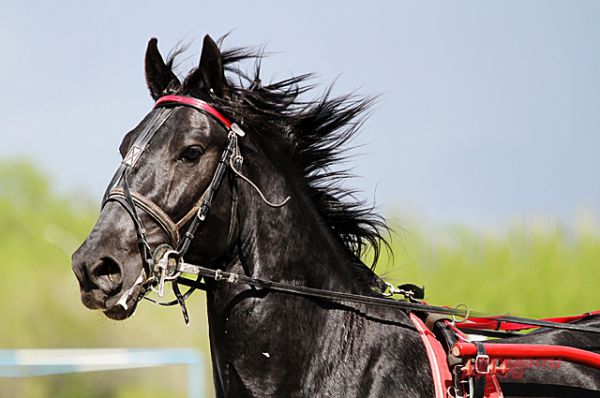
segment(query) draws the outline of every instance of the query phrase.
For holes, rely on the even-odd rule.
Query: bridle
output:
[[[131,288],[124,292],[116,304],[127,309],[127,301],[137,286],[142,285],[145,290],[139,298],[144,297],[151,288],[158,286],[157,295],[163,296],[164,286],[167,281],[175,282],[172,284],[177,301],[158,304],[166,305],[181,304],[187,321],[187,312],[185,308],[185,299],[193,292],[194,286],[183,296],[176,282],[180,273],[176,268],[187,252],[198,228],[208,215],[217,192],[226,174],[227,168],[231,168],[237,176],[232,179],[232,202],[227,237],[229,247],[233,238],[236,220],[238,196],[237,191],[237,177],[243,162],[237,139],[245,135],[244,131],[235,123],[230,121],[211,105],[199,99],[185,96],[167,95],[158,99],[154,106],[155,111],[128,151],[106,190],[102,202],[102,209],[108,202],[116,202],[126,210],[134,224],[139,251],[142,259],[143,267],[139,277]],[[173,221],[171,217],[149,198],[129,188],[128,179],[129,174],[156,133],[173,114],[177,108],[182,106],[189,107],[213,118],[228,134],[228,142],[222,153],[209,185],[191,209],[179,221]],[[146,230],[139,216],[137,208],[144,210],[169,237],[170,242],[159,245],[153,249],[148,241]],[[188,225],[184,233],[180,232],[184,225]]]
[[[137,241],[143,264],[143,269],[132,287],[125,291],[115,305],[120,305],[127,310],[127,302],[136,287],[141,285],[144,290],[137,300],[144,298],[161,305],[180,304],[186,324],[190,322],[185,302],[195,289],[205,289],[206,285],[201,282],[202,278],[222,282],[244,285],[267,290],[331,301],[391,307],[406,311],[413,311],[451,316],[454,321],[459,317],[466,319],[470,316],[484,317],[488,315],[460,307],[452,308],[425,304],[414,297],[414,290],[394,286],[386,282],[385,291],[378,297],[319,289],[276,282],[186,263],[184,259],[198,228],[208,215],[216,194],[229,168],[234,174],[232,185],[232,200],[226,247],[231,247],[237,217],[238,193],[237,178],[241,178],[253,187],[265,203],[272,207],[282,207],[288,202],[289,196],[279,204],[268,201],[257,186],[240,172],[243,162],[237,139],[246,135],[239,126],[222,115],[215,107],[200,99],[184,96],[168,95],[158,99],[154,106],[155,112],[135,140],[112,179],[103,197],[102,207],[111,202],[116,202],[126,210],[135,225]],[[190,107],[213,118],[228,132],[228,142],[222,153],[209,185],[191,209],[179,220],[175,221],[150,199],[139,193],[130,190],[127,177],[157,131],[173,114],[180,106]],[[519,324],[600,334],[600,328],[505,315],[493,317],[500,322],[510,322]],[[170,242],[159,245],[153,250],[148,241],[145,229],[138,214],[136,207],[148,214],[169,237]],[[159,297],[163,297],[166,282],[171,282],[176,301],[159,302],[146,296],[150,290],[156,290]],[[407,301],[391,300],[388,296],[402,295]],[[196,274],[197,280],[186,279],[181,274]],[[189,286],[189,290],[183,295],[178,284]],[[189,225],[184,233],[179,232],[185,225]]]

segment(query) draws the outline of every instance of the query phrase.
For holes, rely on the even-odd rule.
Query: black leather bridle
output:
[[[245,135],[238,125],[231,122],[208,103],[192,97],[169,95],[159,98],[154,107],[155,111],[128,151],[106,190],[102,202],[102,209],[108,202],[116,202],[128,213],[135,226],[137,242],[143,265],[141,273],[134,285],[124,293],[117,303],[127,309],[127,301],[136,285],[142,285],[145,290],[140,297],[145,297],[149,289],[158,284],[158,293],[162,298],[165,281],[172,281],[176,300],[160,304],[166,305],[181,304],[187,324],[188,319],[184,300],[192,293],[195,286],[183,295],[177,284],[177,279],[180,273],[178,266],[187,252],[199,226],[206,219],[218,190],[229,167],[237,171],[241,168],[243,160],[239,150],[238,138]],[[222,153],[210,183],[208,187],[193,206],[177,223],[151,200],[143,195],[130,189],[128,182],[129,174],[156,133],[173,114],[177,108],[183,106],[190,107],[213,118],[228,132],[228,142]],[[148,240],[146,230],[139,216],[137,208],[141,209],[153,219],[169,237],[170,242],[152,248]],[[232,205],[227,237],[229,246],[233,236],[237,211],[237,177],[234,177],[232,187]],[[180,230],[186,225],[188,225],[182,236]]]

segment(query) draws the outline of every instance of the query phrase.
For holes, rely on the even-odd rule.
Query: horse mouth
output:
[[[103,310],[104,315],[110,319],[115,320],[124,320],[130,317],[134,314],[140,300],[144,297],[146,290],[142,285],[135,285],[133,288],[118,295],[116,295],[108,299],[105,304],[105,310]]]

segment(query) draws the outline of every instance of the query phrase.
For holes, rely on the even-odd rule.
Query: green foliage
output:
[[[596,289],[600,284],[600,238],[594,231],[585,230],[569,233],[557,226],[548,224],[543,227],[514,226],[503,233],[476,233],[463,227],[457,226],[425,232],[414,226],[407,232],[393,235],[392,245],[394,254],[393,261],[389,256],[382,258],[378,273],[389,281],[398,283],[413,282],[426,287],[426,299],[433,304],[454,306],[458,304],[465,304],[475,310],[500,314],[508,313],[521,316],[544,317],[582,313],[599,308],[600,295]]]
[[[209,367],[208,336],[204,295],[198,294],[190,301],[191,327],[184,327],[179,311],[175,308],[156,307],[143,302],[134,317],[124,322],[110,321],[100,314],[86,310],[79,301],[79,288],[70,268],[70,256],[91,229],[98,213],[97,207],[86,195],[74,194],[64,197],[52,191],[48,178],[29,163],[0,162],[0,256],[2,260],[0,284],[1,319],[0,328],[0,348],[193,347],[204,350],[207,373],[203,376],[207,389],[207,396],[212,396],[212,378]],[[463,302],[478,310],[531,316],[549,316],[584,312],[597,308],[599,283],[600,237],[591,231],[568,234],[557,228],[535,230],[516,226],[503,235],[482,234],[460,227],[424,232],[413,223],[396,229],[404,232],[393,235],[394,259],[383,257],[377,271],[392,283],[410,282],[426,285],[427,300],[435,304],[455,305]],[[101,372],[20,379],[0,379],[0,397],[113,397],[124,398],[147,397],[186,397],[186,372],[180,367]]]

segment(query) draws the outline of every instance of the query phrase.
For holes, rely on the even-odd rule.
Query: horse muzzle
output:
[[[98,245],[88,239],[82,245],[72,256],[72,268],[80,286],[81,300],[84,306],[90,309],[103,311],[107,317],[118,320],[127,318],[132,315],[139,300],[144,294],[144,287],[137,281],[144,277],[139,270],[131,269],[125,270],[124,264],[139,262],[138,258],[132,258],[125,262],[109,255],[98,254]]]

